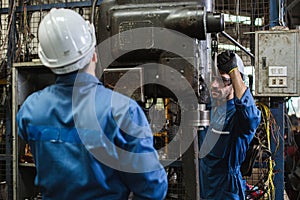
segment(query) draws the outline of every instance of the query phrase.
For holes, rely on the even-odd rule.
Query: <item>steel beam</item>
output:
[[[26,6],[27,12],[31,12],[45,10],[49,10],[52,8],[73,8],[86,7],[90,7],[92,6],[92,2],[90,1],[85,1],[81,2],[75,2],[57,3],[48,4],[34,5],[28,5]],[[0,8],[0,14],[8,14],[9,12],[9,8]],[[15,13],[19,13],[23,12],[24,6],[18,6],[17,5]],[[103,0],[98,0],[97,5],[99,5],[101,4]]]

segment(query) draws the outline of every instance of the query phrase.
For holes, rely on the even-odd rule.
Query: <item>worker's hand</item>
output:
[[[232,51],[228,51],[228,50],[224,52],[223,52],[217,56],[217,66],[219,70],[228,74],[230,74],[236,67],[237,69],[237,60],[234,53]]]

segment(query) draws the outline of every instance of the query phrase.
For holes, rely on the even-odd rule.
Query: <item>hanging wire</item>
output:
[[[15,15],[16,7],[16,1],[13,1],[13,3],[11,13],[9,13],[9,21],[7,29],[8,31],[6,35],[5,34],[5,38],[2,45],[0,49],[0,52],[4,52],[5,48],[5,46],[8,42],[9,33],[12,25],[13,17]],[[5,65],[1,65],[0,68],[0,73],[2,72]]]
[[[274,172],[273,174],[274,167],[276,164],[274,160],[272,160],[272,158],[277,152],[277,150],[279,146],[279,141],[278,137],[280,136],[276,136],[274,135],[279,135],[278,129],[279,131],[279,129],[273,116],[268,106],[258,101],[257,105],[260,110],[261,110],[262,114],[262,119],[264,130],[266,135],[267,145],[268,149],[271,150],[271,139],[272,137],[275,143],[276,143],[276,147],[274,152],[272,154],[274,155],[269,158],[269,162],[268,164],[269,170],[266,182],[267,186],[268,185],[267,189],[267,193],[270,198],[273,199],[275,198],[275,187],[273,182],[274,176]]]

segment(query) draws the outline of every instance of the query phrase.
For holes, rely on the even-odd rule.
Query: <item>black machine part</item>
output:
[[[124,0],[122,1],[114,1],[103,1],[100,7],[100,13],[97,33],[98,31],[98,40],[101,41],[111,36],[130,29],[145,27],[162,27],[172,29],[180,32],[194,38],[201,40],[206,40],[206,33],[217,33],[224,30],[224,18],[222,13],[216,13],[206,12],[205,7],[204,7],[196,1],[168,1],[166,0],[158,2],[148,1],[141,1],[145,4],[141,4],[141,2]]]
[[[144,1],[122,0],[107,0],[102,2],[99,8],[99,15],[96,29],[97,31],[97,41],[100,43],[119,34],[118,40],[111,40],[110,47],[112,50],[112,55],[116,61],[111,65],[119,66],[137,65],[151,61],[158,62],[163,52],[161,49],[156,49],[155,46],[162,41],[162,38],[158,38],[153,28],[162,28],[174,31],[178,33],[183,34],[190,38],[195,38],[199,40],[206,40],[208,33],[218,33],[224,30],[224,18],[223,14],[219,13],[206,12],[206,8],[197,1],[187,1],[163,0],[158,2],[153,0]],[[133,30],[139,28],[149,28],[147,32],[141,36],[136,34]],[[166,45],[179,43],[174,41],[166,35],[163,39]],[[140,50],[132,51],[126,51],[137,44]],[[120,33],[127,31],[124,36]],[[118,55],[123,54],[127,54],[120,57]]]

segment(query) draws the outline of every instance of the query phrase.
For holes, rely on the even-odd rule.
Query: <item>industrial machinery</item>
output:
[[[167,199],[200,199],[198,168],[198,150],[197,131],[209,125],[209,112],[206,105],[210,103],[208,84],[209,84],[213,63],[212,58],[217,49],[211,45],[216,43],[216,33],[224,31],[224,18],[222,13],[213,13],[213,2],[208,0],[203,1],[189,0],[180,1],[170,0],[157,1],[153,0],[136,1],[132,0],[104,0],[97,8],[100,14],[95,19],[97,38],[97,49],[99,57],[99,65],[97,75],[106,86],[131,97],[137,101],[145,111],[153,130],[155,147],[158,151],[162,163],[168,173],[169,183],[169,189]],[[29,94],[55,81],[53,74],[37,63],[15,64],[13,71],[13,86],[14,90],[13,103],[13,118],[15,116],[19,107]],[[14,167],[17,187],[22,190],[22,194],[14,189],[14,196],[20,199],[38,195],[38,190],[29,184],[34,179],[34,165],[27,160],[30,153],[24,143],[16,141],[15,148],[19,156],[13,159],[26,161]],[[13,131],[16,137],[16,124],[13,124]]]
[[[212,59],[215,49],[212,48],[212,35],[224,31],[224,14],[212,12],[212,1],[200,1],[186,0],[182,1],[166,0],[161,1],[151,0],[136,1],[132,0],[108,0],[102,2],[99,8],[99,13],[96,30],[98,43],[97,47],[100,57],[101,68],[97,73],[105,85],[115,90],[132,97],[143,107],[154,132],[155,146],[159,153],[161,161],[166,168],[169,178],[169,189],[167,199],[200,199],[198,180],[198,153],[199,149],[196,135],[198,130],[209,125],[209,112],[205,106],[210,103],[208,84],[210,79],[213,64]]]
[[[211,13],[212,1],[183,1],[179,2],[170,0],[166,0],[158,2],[153,0],[142,1],[122,0],[109,0],[102,2],[99,8],[100,17],[98,17],[97,30],[98,48],[102,70],[97,75],[107,77],[109,72],[113,73],[118,72],[122,69],[128,71],[129,67],[134,68],[139,67],[143,90],[144,97],[138,99],[151,98],[177,98],[169,88],[163,87],[163,84],[179,87],[178,80],[173,79],[177,76],[176,72],[180,74],[179,79],[184,77],[193,89],[198,99],[197,104],[203,104],[208,103],[208,90],[206,86],[205,80],[208,81],[211,70],[211,57],[212,53],[210,33],[217,33],[224,30],[224,19],[221,13]],[[196,105],[197,110],[204,107]],[[108,81],[113,82],[104,77],[104,82]],[[117,82],[121,77],[115,77]],[[162,87],[157,85],[162,83]],[[203,40],[205,43],[203,48]]]
[[[99,57],[99,65],[97,75],[106,86],[131,97],[136,100],[146,113],[153,131],[155,147],[158,151],[160,159],[168,174],[169,188],[166,200],[180,199],[187,200],[192,199],[199,200],[198,149],[197,132],[207,127],[210,123],[208,106],[210,102],[210,96],[208,87],[214,67],[214,61],[218,46],[219,33],[253,58],[254,56],[244,48],[236,41],[224,32],[224,14],[214,12],[215,1],[209,0],[102,0],[92,1],[68,1],[64,3],[35,5],[32,1],[24,1],[22,6],[15,6],[11,0],[11,12],[18,13],[16,26],[11,26],[10,34],[8,40],[9,52],[17,52],[8,59],[10,62],[31,60],[36,49],[32,44],[36,39],[35,32],[38,26],[34,24],[39,22],[45,12],[54,7],[64,7],[71,8],[84,15],[92,13],[91,20],[95,25],[97,36],[97,49]],[[270,110],[259,104],[264,113],[263,121],[267,122],[260,127],[260,135],[266,140],[268,145],[274,143],[272,150],[276,149],[274,172],[276,172],[273,186],[273,161],[269,156],[261,169],[268,169],[267,177],[262,180],[269,184],[271,189],[275,184],[278,200],[283,194],[283,186],[277,186],[283,183],[283,168],[282,133],[275,142],[269,139],[271,134],[270,128],[278,126],[274,123],[268,126],[273,113],[278,124],[283,125],[284,97],[300,96],[299,59],[299,31],[260,31],[255,34],[255,96],[271,104],[270,96],[274,102]],[[12,74],[11,84],[13,93],[12,100],[12,118],[14,119],[19,108],[29,94],[54,82],[55,78],[52,72],[37,62],[23,63],[15,63],[11,70]],[[13,156],[12,160],[13,166],[13,195],[13,199],[33,199],[40,196],[38,188],[34,187],[35,168],[27,145],[18,140],[16,120],[12,120]],[[251,32],[254,32],[254,20],[261,17],[255,12],[257,2],[251,2]],[[14,24],[14,15],[9,15],[10,24]],[[291,178],[299,174],[298,170],[291,174]],[[15,27],[25,31],[16,33]],[[2,12],[9,12],[2,8]],[[13,43],[16,37],[17,44]]]

